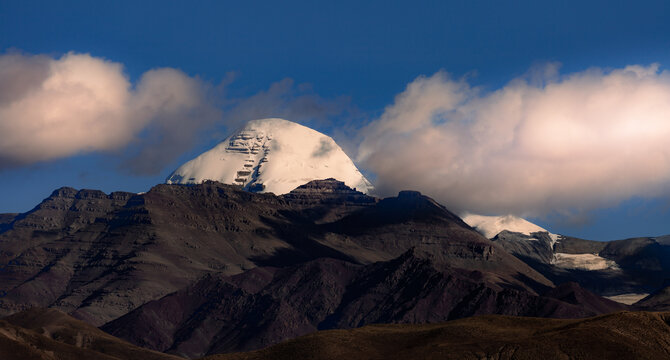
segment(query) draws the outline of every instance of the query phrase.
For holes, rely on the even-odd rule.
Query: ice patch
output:
[[[620,270],[619,266],[612,260],[607,259],[595,254],[585,253],[587,254],[577,254],[555,253],[551,263],[555,266],[565,269],[572,269],[593,271],[594,270],[604,270],[608,269],[615,270]]]

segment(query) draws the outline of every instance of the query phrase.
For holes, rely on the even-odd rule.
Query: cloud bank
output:
[[[208,101],[206,84],[175,69],[165,68],[145,72],[134,87],[123,72],[123,65],[86,54],[69,53],[59,58],[9,53],[0,56],[0,169],[70,156],[95,151],[116,151],[137,140],[135,157],[127,163],[152,163],[160,167],[185,150],[184,145],[190,145],[198,130],[220,118],[218,112]],[[138,135],[149,127],[156,128],[152,133],[154,141],[138,142]],[[163,152],[163,157],[155,157],[154,151]]]
[[[402,189],[418,189],[438,199],[451,209],[486,214],[512,213],[524,216],[540,216],[557,213],[572,214],[612,205],[633,197],[670,196],[670,73],[659,70],[659,65],[626,67],[607,71],[596,68],[559,77],[556,65],[550,64],[512,81],[497,91],[486,93],[472,87],[464,80],[454,80],[443,72],[417,78],[385,110],[382,116],[363,129],[358,161],[377,176],[376,189],[384,196]]]
[[[205,137],[225,139],[224,128],[227,132],[253,119],[269,117],[280,117],[299,122],[327,123],[335,116],[350,108],[348,98],[325,99],[319,96],[306,84],[295,84],[290,78],[274,83],[267,89],[245,97],[232,97],[229,90],[230,79],[225,81],[218,87],[172,68],[161,68],[147,71],[134,83],[124,74],[122,64],[89,55],[70,52],[58,58],[42,55],[30,55],[14,52],[0,55],[0,170],[92,152],[109,152],[120,159],[119,168],[134,175],[152,175],[157,174]]]

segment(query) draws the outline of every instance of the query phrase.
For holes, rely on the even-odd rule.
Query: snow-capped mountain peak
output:
[[[466,223],[488,238],[491,239],[504,230],[515,232],[530,236],[532,233],[539,232],[547,232],[552,240],[552,244],[558,241],[559,235],[554,234],[543,228],[522,218],[513,215],[495,216],[487,216],[472,214],[465,214],[462,218]]]
[[[332,138],[312,129],[284,119],[271,118],[250,121],[216,146],[182,165],[167,178],[167,184],[196,184],[208,180],[213,180],[228,184],[238,185],[247,190],[257,192],[272,192],[276,194],[287,193],[299,186],[316,179],[335,178],[343,182],[348,186],[368,194],[373,188],[370,182],[361,174],[352,161],[335,142]]]

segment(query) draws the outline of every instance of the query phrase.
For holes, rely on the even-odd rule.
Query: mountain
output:
[[[553,258],[548,262],[535,259],[528,253],[515,252],[515,255],[546,276],[556,282],[575,281],[590,290],[605,296],[629,297],[633,299],[641,294],[653,292],[660,288],[666,278],[670,278],[670,244],[664,242],[663,237],[653,237],[635,238],[603,242],[579,239],[563,235],[554,245]],[[502,247],[512,248],[501,243]]]
[[[481,314],[499,314],[556,317],[583,317],[626,308],[595,295],[572,283],[559,285],[504,248],[504,242],[488,240],[435,200],[415,191],[401,191],[398,196],[381,199],[359,192],[332,178],[311,181],[283,195],[247,192],[238,186],[209,181],[192,185],[158,185],[143,194],[60,188],[28,213],[6,216],[0,235],[0,311],[6,315],[35,307],[55,308],[131,342],[158,350],[191,356],[257,348],[321,329],[347,328],[376,323],[412,323],[435,322]],[[614,244],[606,252],[623,265],[641,252],[643,242]],[[538,231],[528,243],[550,242],[549,234]]]
[[[313,360],[362,359],[496,359],[504,360],[519,359],[632,359],[667,359],[670,353],[670,313],[619,312],[612,314],[577,320],[563,320],[513,317],[509,316],[479,316],[437,324],[411,325],[372,325],[356,329],[320,331],[261,350],[250,352],[208,356],[205,360],[218,360],[309,359]]]
[[[182,358],[141,348],[118,339],[90,325],[75,319],[57,310],[34,308],[23,312],[18,313],[0,320],[0,358],[7,360],[48,359],[61,360],[79,360],[98,359],[105,360],[136,359],[159,360],[177,360]]]
[[[237,185],[247,190],[257,192],[271,192],[277,194],[284,194],[312,180],[330,178],[336,178],[342,181],[348,186],[364,193],[370,192],[373,188],[369,181],[363,176],[350,159],[332,138],[309,128],[287,120],[272,118],[251,121],[210,150],[187,162],[174,171],[165,181],[169,184],[197,184],[207,180],[212,180],[227,184]]]
[[[431,323],[481,314],[500,314],[566,318],[577,318],[623,310],[625,306],[592,294],[573,283],[565,284],[536,295],[510,284],[491,282],[481,271],[469,271],[438,263],[430,256],[420,255],[413,248],[397,258],[368,265],[357,265],[341,260],[322,258],[286,268],[256,268],[234,276],[208,275],[191,286],[149,303],[102,327],[106,332],[140,346],[192,358],[211,354],[258,349],[319,330],[349,328],[379,323]]]
[[[189,186],[177,185],[157,185],[145,194],[117,193],[106,194],[92,190],[58,189],[33,210],[16,216],[0,234],[0,281],[2,293],[0,297],[0,312],[8,314],[35,306],[56,308],[97,326],[113,320],[146,303],[188,286],[208,273],[237,274],[258,266],[285,267],[324,257],[365,264],[396,258],[411,248],[434,257],[434,261],[471,271],[478,270],[486,281],[520,288],[534,294],[554,285],[551,281],[473,230],[455,215],[433,200],[416,192],[401,192],[398,197],[378,199],[346,187],[342,182],[330,179],[311,182],[283,196],[264,193],[250,193],[235,186],[212,182]]]
[[[670,236],[660,237],[646,237],[609,241],[596,241],[580,239],[563,235],[556,235],[526,220],[513,216],[483,216],[467,214],[462,218],[471,226],[554,282],[559,283],[574,281],[594,292],[631,304],[650,292],[657,290],[666,278],[670,278]]]
[[[541,227],[522,218],[513,215],[497,216],[486,216],[467,213],[462,216],[464,221],[488,238],[493,238],[501,232],[505,231],[522,234],[530,237],[535,233],[540,233],[545,232],[549,234],[550,239],[554,242],[558,241],[559,235],[553,234]]]
[[[531,264],[537,262],[544,264],[553,263],[556,257],[554,253],[554,245],[559,241],[560,236],[549,232],[545,229],[522,218],[513,215],[499,216],[486,216],[471,214],[465,214],[462,219],[479,232],[522,260]]]

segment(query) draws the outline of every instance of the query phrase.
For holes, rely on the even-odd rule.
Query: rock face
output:
[[[103,330],[137,345],[192,358],[219,353],[257,349],[319,330],[357,327],[378,323],[430,323],[482,314],[500,314],[568,318],[583,317],[625,309],[622,305],[596,296],[573,283],[560,286],[540,296],[511,285],[489,282],[481,272],[465,270],[437,264],[429,257],[417,255],[413,249],[395,259],[368,265],[357,265],[339,260],[322,258],[287,268],[256,268],[235,276],[208,275],[193,285],[145,305],[104,326]]]
[[[370,192],[373,188],[369,181],[363,176],[343,150],[328,136],[296,123],[281,119],[262,119],[248,122],[244,127],[236,131],[221,143],[175,170],[165,181],[169,184],[197,184],[207,180],[212,180],[227,184],[236,185],[253,192],[272,192],[276,194],[284,194],[309,181],[334,177],[341,180],[348,186],[364,193]]]
[[[257,351],[207,357],[206,360],[252,360],[301,358],[319,360],[356,359],[454,359],[462,360],[493,359],[507,360],[518,359],[667,359],[670,352],[670,313],[650,313],[621,312],[613,314],[578,320],[567,320],[524,318],[505,316],[487,316],[475,317],[438,324],[418,325],[374,325],[356,329],[323,331]]]
[[[432,254],[435,262],[472,271],[479,270],[487,282],[509,284],[533,293],[554,286],[551,282],[524,263],[480,235],[434,200],[414,192],[403,192],[397,197],[380,200],[355,191],[334,180],[313,181],[284,196],[251,193],[234,186],[211,182],[193,186],[158,185],[145,194],[115,193],[108,195],[98,191],[61,188],[30,212],[16,216],[0,235],[0,280],[1,288],[0,309],[5,315],[34,306],[57,308],[97,326],[115,319],[146,303],[183,288],[209,273],[233,275],[258,266],[285,267],[324,257],[362,264],[393,259],[413,247],[419,253]]]
[[[537,262],[545,264],[551,264],[555,257],[553,248],[555,243],[547,232],[534,232],[528,235],[521,233],[504,230],[495,235],[491,240],[498,244],[514,255],[527,262]]]

